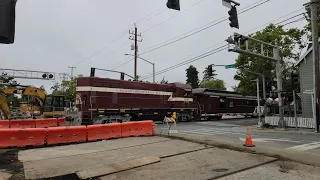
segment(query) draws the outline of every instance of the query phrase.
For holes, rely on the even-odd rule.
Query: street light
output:
[[[138,56],[136,57],[150,64],[152,64],[153,68],[153,83],[155,83],[155,63],[153,63],[145,59]],[[129,54],[125,54],[124,55],[129,56],[133,56],[135,55]]]

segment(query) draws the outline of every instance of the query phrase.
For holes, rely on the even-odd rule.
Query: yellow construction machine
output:
[[[64,96],[48,95],[47,95],[45,91],[39,88],[34,87],[30,86],[14,85],[10,85],[3,87],[0,88],[0,110],[1,110],[3,114],[5,119],[11,119],[13,118],[9,107],[6,100],[6,95],[13,94],[27,95],[32,97],[34,98],[36,102],[36,106],[38,106],[40,110],[40,114],[46,117],[58,117],[63,116],[65,112],[64,110],[66,106],[66,104]]]

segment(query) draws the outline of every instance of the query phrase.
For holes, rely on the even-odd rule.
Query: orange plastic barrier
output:
[[[47,144],[49,145],[54,144],[58,144],[76,142],[86,142],[87,132],[87,127],[85,126],[72,126],[68,127],[51,127],[47,128]]]
[[[122,123],[122,128],[121,126],[122,132],[122,137],[139,136],[150,136],[154,135],[154,126],[153,121],[149,120],[148,121],[130,122],[128,122]]]
[[[1,129],[0,132],[0,148],[15,147],[35,146],[43,146],[45,143],[46,133],[46,129],[44,128],[28,128],[26,129]]]
[[[9,128],[10,126],[10,121],[8,120],[0,120],[0,129]]]
[[[47,119],[39,119],[35,120],[36,128],[40,128],[51,127],[57,127],[58,120],[55,118],[49,118]]]
[[[21,120],[10,120],[10,128],[34,128],[36,127],[35,120],[33,119],[29,119],[23,120],[19,119]]]
[[[64,117],[62,118],[58,118],[58,126],[66,126],[65,122],[65,118]]]
[[[87,130],[88,136],[87,134],[88,141],[103,140],[113,138],[121,138],[121,123],[114,123],[110,124],[106,124],[92,125],[87,126]]]

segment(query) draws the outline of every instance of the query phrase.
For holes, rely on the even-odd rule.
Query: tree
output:
[[[160,82],[160,84],[168,84],[168,81],[164,79],[164,76],[163,78]]]
[[[292,63],[300,57],[301,51],[306,45],[305,41],[302,39],[305,34],[304,30],[300,30],[296,28],[293,28],[285,30],[282,26],[276,26],[271,24],[262,30],[248,36],[272,44],[278,43],[280,50],[280,56],[283,61],[284,59],[283,65],[284,69],[283,73],[284,91],[291,91],[286,84],[290,78],[289,73],[292,69]],[[238,67],[242,67],[237,72],[233,79],[240,81],[239,86],[235,89],[240,93],[246,95],[256,95],[256,84],[251,81],[256,79],[257,75],[252,74],[245,71],[246,70],[264,74],[267,82],[276,87],[275,61],[265,60],[250,56],[244,55],[239,55],[234,66]],[[249,47],[254,47],[255,44],[256,50],[260,50],[258,45],[254,43],[249,41]],[[273,54],[272,49],[264,49],[264,51]]]
[[[309,7],[308,7],[304,10],[306,10],[306,13],[304,13],[304,16],[308,23],[306,25],[304,29],[308,36],[308,39],[311,40],[312,40],[311,31],[312,33],[311,26],[311,12]],[[318,7],[317,10],[318,14],[317,12],[317,19],[318,23],[317,21],[318,27],[318,34],[320,38],[320,12],[319,14],[320,10],[320,7]]]
[[[217,90],[226,90],[225,84],[223,80],[215,79],[217,80],[211,80],[201,83],[200,87],[203,88],[207,88]]]
[[[50,88],[54,89],[55,90],[51,93],[54,95],[61,95],[65,96],[65,99],[71,102],[74,102],[76,97],[76,78],[72,77],[70,80],[64,81],[61,84],[55,83],[55,85]]]
[[[212,70],[212,75],[211,77],[208,73],[208,71],[207,66],[203,72],[204,76],[203,74],[203,78],[202,82],[204,82],[215,79],[215,76],[218,74],[215,74],[215,71],[217,70],[213,69]]]
[[[192,87],[193,88],[198,88],[199,86],[199,82],[198,73],[199,73],[196,68],[197,67],[195,67],[191,65],[190,65],[188,69],[186,69],[186,75],[187,79],[186,81],[188,85],[189,83]]]

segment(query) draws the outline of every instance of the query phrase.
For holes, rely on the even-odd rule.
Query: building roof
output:
[[[311,53],[313,48],[312,43],[309,43],[307,51],[304,53],[296,63],[297,66],[302,62],[309,53]],[[320,43],[320,37],[318,40],[318,43]]]

